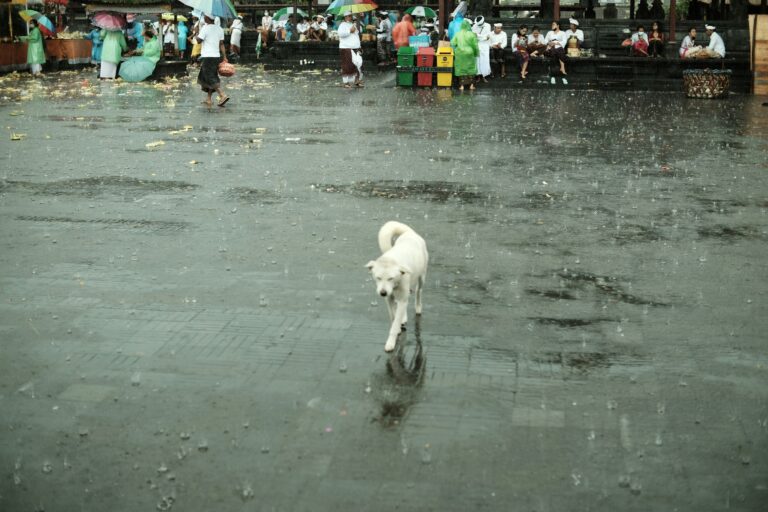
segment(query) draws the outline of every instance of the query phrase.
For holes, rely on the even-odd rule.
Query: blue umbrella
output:
[[[155,68],[155,63],[152,61],[144,57],[132,57],[120,65],[119,76],[128,82],[139,82],[149,77],[153,72]]]
[[[228,19],[235,18],[237,15],[234,5],[230,0],[179,0],[184,4],[196,10],[198,10],[212,17],[218,17],[224,19]]]

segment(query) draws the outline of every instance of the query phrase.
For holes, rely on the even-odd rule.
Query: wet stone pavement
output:
[[[270,72],[243,66],[226,84],[233,98],[226,109],[205,110],[193,80],[138,85],[98,83],[89,72],[53,74],[40,80],[0,76],[1,157],[0,210],[0,510],[4,511],[471,511],[761,511],[768,502],[768,288],[768,110],[757,97],[734,96],[724,101],[691,101],[679,95],[537,90],[464,93],[395,89],[393,74],[369,76],[366,90],[343,91],[334,72]],[[410,224],[427,239],[431,255],[422,319],[412,319],[393,356],[383,352],[388,316],[363,265],[377,255],[376,230],[390,218]]]

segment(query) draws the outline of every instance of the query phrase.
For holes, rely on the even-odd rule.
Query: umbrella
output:
[[[212,17],[218,17],[224,19],[228,19],[235,18],[237,15],[236,10],[231,0],[181,0],[181,3],[185,4],[193,9],[198,10]]]
[[[272,19],[276,22],[280,22],[287,21],[288,17],[292,14],[297,14],[305,18],[309,17],[307,13],[301,9],[296,9],[295,12],[293,7],[286,7],[280,9],[273,14]]]
[[[162,15],[162,19],[165,20],[169,20],[173,22],[174,18],[179,21],[187,22],[188,20],[185,16],[178,14],[167,12],[169,13],[163,13]]]
[[[93,25],[106,30],[120,30],[124,28],[126,24],[126,18],[121,14],[101,11],[95,14],[92,20]]]
[[[350,11],[354,14],[368,12],[376,9],[379,6],[371,0],[335,0],[326,8],[326,13],[337,15],[342,14],[347,11]]]
[[[405,10],[406,13],[410,14],[415,17],[436,18],[438,14],[434,10],[428,7],[422,6],[415,6]]]
[[[38,27],[43,34],[51,37],[55,37],[56,31],[54,24],[45,16],[34,10],[24,10],[19,13],[22,18],[27,22],[34,19],[38,22]]]
[[[149,77],[153,72],[155,68],[155,63],[147,58],[141,57],[133,57],[125,61],[120,64],[119,76],[128,82],[139,82]]]
[[[51,4],[67,6],[69,0],[45,0],[46,5],[47,4]]]

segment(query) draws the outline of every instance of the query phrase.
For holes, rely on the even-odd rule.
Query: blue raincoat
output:
[[[448,30],[448,36],[449,40],[453,40],[453,38],[460,30],[464,18],[463,14],[459,13],[455,16],[454,20],[449,23]]]
[[[183,21],[179,21],[177,26],[178,42],[178,51],[185,51],[187,47],[188,28]]]
[[[92,63],[100,63],[101,61],[102,48],[103,42],[101,38],[101,29],[95,27],[91,32],[84,36],[86,40],[87,39],[91,40],[92,46],[91,59]]]

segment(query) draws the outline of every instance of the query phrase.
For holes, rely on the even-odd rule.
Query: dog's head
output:
[[[400,265],[393,261],[383,260],[373,260],[367,263],[366,267],[370,270],[376,284],[377,293],[384,297],[391,295],[395,289],[399,287],[403,279],[410,271],[407,267]]]

